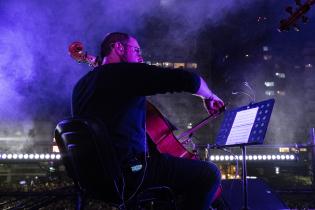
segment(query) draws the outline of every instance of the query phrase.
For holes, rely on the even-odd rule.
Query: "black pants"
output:
[[[204,210],[208,209],[220,184],[221,179],[221,175],[219,170],[215,164],[209,162],[179,158],[164,154],[156,154],[146,159],[146,163],[143,158],[137,157],[142,160],[143,168],[137,172],[131,172],[131,170],[125,169],[124,176],[126,187],[126,192],[125,199],[132,195],[141,183],[140,190],[144,188],[152,187],[161,185],[170,187],[175,193],[183,196],[183,209],[192,210]],[[145,173],[144,180],[143,177],[144,172]]]

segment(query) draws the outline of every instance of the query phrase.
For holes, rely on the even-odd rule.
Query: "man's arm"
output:
[[[204,80],[200,76],[200,86],[198,90],[194,95],[201,97],[203,100],[204,105],[209,114],[213,114],[218,112],[224,105],[224,102],[209,89],[208,86]]]
[[[110,92],[114,94],[128,96],[146,96],[158,94],[181,92],[195,93],[198,89],[200,85],[200,77],[195,73],[182,70],[163,68],[140,63],[118,63],[120,64],[104,65],[104,69],[98,70],[98,88],[106,93]]]
[[[198,90],[194,95],[196,95],[202,98],[202,99],[213,98],[213,94],[214,95],[210,89],[208,87],[206,83],[203,79],[204,78],[200,77],[200,86]]]
[[[99,75],[101,78],[98,83],[99,88],[105,92],[124,96],[129,95],[152,95],[170,92],[170,93],[177,92],[187,92],[201,97],[208,112],[211,114],[218,111],[224,105],[223,101],[214,94],[212,92],[208,87],[205,81],[195,73],[182,70],[171,69],[167,69],[140,63],[118,63],[120,64],[106,65],[105,71],[101,70]]]

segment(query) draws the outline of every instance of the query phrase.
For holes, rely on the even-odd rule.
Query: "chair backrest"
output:
[[[97,196],[104,194],[104,191],[111,192],[113,197],[107,197],[105,200],[119,199],[118,194],[115,195],[115,182],[117,182],[120,175],[120,171],[115,152],[105,126],[102,122],[96,119],[82,118],[68,118],[58,123],[55,130],[55,138],[61,154],[62,159],[68,174],[79,188],[79,189],[88,193]]]

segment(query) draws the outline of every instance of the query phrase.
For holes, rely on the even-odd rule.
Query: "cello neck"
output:
[[[190,136],[192,134],[196,131],[208,124],[209,122],[210,121],[216,118],[224,111],[226,106],[225,106],[221,108],[218,113],[212,114],[207,117],[196,124],[195,126],[188,130],[183,132],[179,135],[178,134],[177,139],[182,139],[184,137]]]

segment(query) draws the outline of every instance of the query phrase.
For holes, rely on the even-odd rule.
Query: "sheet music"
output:
[[[247,143],[256,117],[259,108],[257,107],[255,108],[249,109],[238,112],[237,113],[235,118],[229,135],[227,139],[226,145],[240,144]]]

